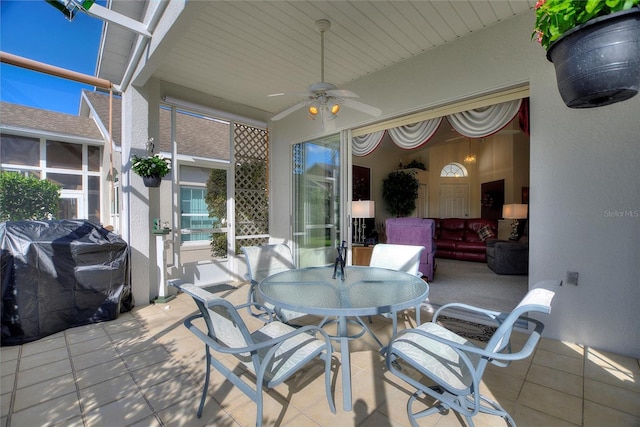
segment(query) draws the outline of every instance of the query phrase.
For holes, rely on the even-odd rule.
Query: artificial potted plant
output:
[[[146,157],[140,157],[136,155],[132,156],[132,168],[135,173],[143,178],[144,185],[148,187],[159,187],[162,178],[171,172],[171,165],[170,160],[165,158],[158,154],[155,155]]]
[[[636,95],[640,86],[640,0],[538,0],[536,7],[536,23],[533,35],[547,51],[547,59],[554,64],[558,88],[564,102],[569,108],[592,108],[611,104],[628,99]]]

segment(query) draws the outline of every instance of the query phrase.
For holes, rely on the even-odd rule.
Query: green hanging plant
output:
[[[132,156],[131,160],[132,162],[132,170],[138,175],[142,177],[148,177],[157,176],[161,178],[170,173],[171,169],[171,161],[158,154],[147,157],[140,157],[136,155]]]
[[[418,196],[419,182],[412,172],[396,171],[391,173],[383,182],[383,197],[388,211],[393,215],[397,217],[403,217],[412,213],[416,208],[416,200]]]

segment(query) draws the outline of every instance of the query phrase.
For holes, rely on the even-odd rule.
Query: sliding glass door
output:
[[[312,141],[295,144],[293,149],[293,237],[296,249],[297,264],[301,267],[329,264],[334,262],[336,255],[336,248],[342,240],[340,223],[341,213],[341,205],[344,201],[341,196],[341,174],[340,135],[334,135]]]

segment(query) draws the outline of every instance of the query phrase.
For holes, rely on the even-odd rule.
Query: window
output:
[[[467,169],[462,165],[456,162],[452,162],[444,166],[440,173],[440,177],[455,177],[453,178],[462,177],[467,177],[468,173]]]
[[[203,188],[188,187],[182,186],[180,191],[181,224],[182,234],[181,242],[203,240],[208,241],[215,224],[219,224],[221,219],[209,217],[207,206],[205,199],[207,189]],[[207,230],[204,232],[199,232],[196,230]]]
[[[101,163],[102,147],[93,145],[49,140],[43,138],[22,136],[18,135],[2,134],[0,140],[0,159],[2,171],[15,171],[25,175],[30,175],[45,179],[62,186],[60,211],[55,215],[58,219],[81,218],[97,223],[101,222]]]
[[[40,141],[35,138],[31,138],[13,135],[7,135],[3,134],[0,152],[0,160],[2,163],[16,165],[31,166],[38,167],[40,163]]]

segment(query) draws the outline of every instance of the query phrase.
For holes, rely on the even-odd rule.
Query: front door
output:
[[[466,218],[469,214],[469,188],[468,184],[440,184],[440,218]]]

